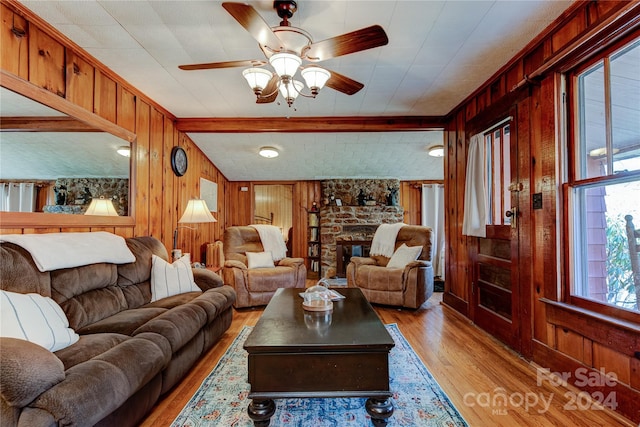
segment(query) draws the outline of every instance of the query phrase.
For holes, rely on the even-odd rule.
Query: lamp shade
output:
[[[290,104],[296,99],[300,91],[304,88],[304,85],[301,81],[293,80],[289,82],[282,82],[279,88],[281,94],[287,101]]]
[[[316,93],[323,88],[325,84],[331,76],[330,72],[322,68],[314,66],[305,68],[300,72],[305,81],[307,85],[312,91]]]
[[[255,67],[247,69],[243,70],[243,75],[251,89],[257,94],[261,93],[273,76],[273,73],[265,69]]]
[[[269,58],[269,62],[273,67],[279,77],[287,76],[291,77],[295,75],[302,62],[301,58],[295,55],[288,53],[276,53]]]
[[[93,198],[90,203],[90,204],[85,213],[85,215],[116,216],[118,216],[114,206],[112,200],[102,197],[98,198]]]
[[[218,221],[214,218],[206,204],[205,200],[199,199],[190,199],[182,216],[178,222],[181,223],[203,223],[216,222]]]

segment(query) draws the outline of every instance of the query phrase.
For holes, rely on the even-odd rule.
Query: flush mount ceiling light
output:
[[[119,148],[118,146],[117,153],[119,154],[126,157],[130,157],[130,151],[131,151],[129,146],[120,146]]]
[[[433,157],[443,157],[444,155],[444,149],[443,145],[437,145],[430,147],[428,150],[428,154]]]
[[[278,157],[279,153],[277,149],[275,147],[267,146],[263,146],[265,147],[261,147],[259,151],[259,155],[266,158],[273,158]]]
[[[273,1],[273,8],[282,20],[279,26],[271,27],[263,18],[254,7],[245,3],[229,2],[222,2],[222,6],[257,42],[265,58],[261,59],[237,60],[207,63],[180,65],[181,70],[201,70],[237,67],[250,67],[241,72],[256,96],[256,102],[260,104],[273,103],[281,93],[290,108],[299,94],[314,99],[325,85],[329,88],[348,95],[353,95],[362,89],[365,85],[348,77],[315,65],[318,62],[382,46],[388,44],[388,38],[383,28],[378,24],[316,42],[304,29],[292,26],[289,21],[297,10],[297,3],[293,0]],[[308,89],[308,93],[303,93],[304,83],[295,79],[298,70]],[[261,67],[270,66],[270,70]]]

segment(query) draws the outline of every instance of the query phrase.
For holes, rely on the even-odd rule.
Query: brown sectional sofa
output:
[[[45,272],[38,271],[30,254],[20,247],[6,242],[0,244],[0,288],[6,291],[22,293],[37,293],[50,297],[60,305],[69,320],[70,326],[81,336],[77,342],[53,353],[38,345],[14,338],[0,338],[0,417],[2,426],[48,426],[63,425],[86,426],[121,426],[136,425],[151,409],[160,397],[180,381],[199,358],[218,341],[231,324],[235,291],[212,272],[204,269],[193,269],[195,281],[202,291],[175,295],[151,303],[150,281],[152,253],[168,260],[167,251],[160,241],[152,237],[126,238],[127,245],[137,259],[134,263],[118,265],[103,263]]]

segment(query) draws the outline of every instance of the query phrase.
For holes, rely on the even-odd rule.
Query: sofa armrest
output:
[[[0,393],[2,397],[9,405],[20,408],[24,407],[45,391],[57,384],[65,379],[65,375],[63,363],[55,354],[36,344],[23,340],[11,338],[0,338]]]
[[[405,269],[415,268],[424,267],[429,267],[433,266],[431,261],[421,260],[414,260],[416,261],[412,261],[405,266]]]
[[[243,262],[235,260],[226,260],[224,266],[224,268],[238,268],[243,270],[247,270],[248,268]]]
[[[276,265],[296,268],[303,264],[305,259],[301,258],[294,258],[286,257],[279,261],[278,261]]]
[[[377,263],[375,259],[368,257],[360,257],[354,256],[350,258],[350,263],[352,263],[356,265],[356,266],[367,265],[377,265]]]
[[[199,288],[203,291],[213,288],[221,287],[223,285],[223,281],[221,277],[217,274],[207,269],[199,268],[192,269],[195,281]]]

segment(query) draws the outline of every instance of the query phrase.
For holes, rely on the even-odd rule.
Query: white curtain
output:
[[[467,162],[463,219],[462,234],[471,236],[486,237],[486,227],[488,206],[485,183],[485,146],[483,133],[479,133],[471,137]]]
[[[431,257],[434,269],[434,275],[441,277],[444,281],[444,248],[445,244],[444,227],[444,185],[440,184],[422,184],[422,225],[431,227],[433,236]]]
[[[34,183],[19,183],[11,182],[2,184],[1,191],[2,202],[0,204],[0,210],[12,212],[33,212],[35,208],[36,187]]]

